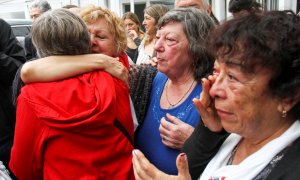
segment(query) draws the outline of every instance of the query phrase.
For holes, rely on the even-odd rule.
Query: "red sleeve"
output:
[[[119,57],[119,61],[123,63],[123,64],[128,70],[129,66],[129,62],[127,54],[126,54],[123,52]]]

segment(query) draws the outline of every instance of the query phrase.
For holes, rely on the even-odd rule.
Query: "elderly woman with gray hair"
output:
[[[206,48],[205,38],[210,30],[214,27],[214,23],[208,15],[194,8],[179,8],[166,13],[159,21],[157,26],[156,41],[154,48],[156,49],[158,63],[157,68],[159,72],[153,80],[149,107],[144,121],[136,135],[136,148],[140,149],[151,162],[162,171],[172,174],[177,174],[176,165],[175,160],[183,144],[199,121],[200,118],[192,102],[193,98],[198,97],[202,89],[200,79],[210,73],[213,61]],[[185,128],[180,133],[176,133],[181,127]]]
[[[156,37],[155,49],[157,53],[158,64],[157,68],[158,72],[153,79],[149,79],[152,84],[150,91],[143,94],[136,92],[142,92],[136,89],[143,89],[148,82],[142,79],[139,73],[148,71],[152,67],[146,66],[131,66],[130,91],[137,90],[135,93],[131,93],[135,105],[139,98],[150,93],[149,101],[146,102],[146,113],[139,122],[139,127],[135,134],[136,139],[135,143],[137,148],[141,149],[151,161],[158,167],[165,172],[173,174],[177,174],[175,161],[185,140],[189,137],[200,120],[200,117],[191,99],[199,97],[202,88],[200,80],[212,71],[213,60],[206,48],[206,38],[208,33],[216,26],[208,15],[194,8],[179,8],[170,11],[161,18],[158,24],[158,29]],[[36,74],[36,77],[31,77],[29,81],[47,81],[47,77],[37,76],[42,74],[41,67],[28,64],[26,71]],[[90,63],[96,60],[85,54],[84,64],[90,64],[90,69],[101,68],[101,66]],[[63,63],[51,64],[51,61],[43,61],[42,66],[56,66],[63,66]],[[65,71],[69,71],[73,68],[70,60]],[[62,74],[58,73],[54,78],[61,78]],[[82,68],[84,73],[88,68]]]

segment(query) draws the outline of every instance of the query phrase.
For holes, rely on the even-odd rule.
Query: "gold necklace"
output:
[[[179,104],[181,102],[191,89],[195,81],[194,79],[193,81],[189,88],[179,100],[179,101],[173,104],[169,101],[168,94],[168,85],[170,81],[169,82],[169,78],[166,83],[166,99],[169,105],[170,105],[169,108],[172,108]]]

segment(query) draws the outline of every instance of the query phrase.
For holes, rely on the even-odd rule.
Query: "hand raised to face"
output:
[[[136,38],[138,38],[138,34],[137,33],[135,30],[128,30],[128,34],[130,38],[134,40]]]
[[[203,122],[205,126],[214,132],[219,132],[223,130],[223,128],[220,119],[217,114],[216,111],[214,104],[214,99],[210,96],[209,92],[211,87],[215,81],[217,76],[218,75],[211,75],[207,78],[203,78],[202,81],[203,90],[200,95],[200,99],[198,99],[194,98],[193,100],[194,104],[196,107],[201,116]]]

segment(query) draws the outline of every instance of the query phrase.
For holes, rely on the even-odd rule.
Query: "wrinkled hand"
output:
[[[188,164],[186,155],[183,153],[179,154],[176,160],[176,165],[178,170],[178,174],[177,176],[171,175],[166,174],[158,169],[146,159],[143,153],[138,150],[133,150],[133,160],[132,158],[134,173],[136,180],[149,180],[147,179],[156,180],[191,180],[191,178],[189,172]]]
[[[129,87],[129,72],[127,68],[120,62],[118,58],[114,58],[107,56],[106,57],[106,61],[105,65],[104,70],[105,71],[115,77],[121,80]]]
[[[205,78],[202,79],[202,83],[203,89],[200,95],[200,99],[198,99],[194,98],[193,100],[194,104],[196,107],[201,116],[203,122],[205,126],[214,132],[218,132],[222,131],[223,128],[219,117],[216,112],[215,106],[214,105],[214,101],[211,96],[210,97],[209,91],[212,85],[215,81],[216,80],[216,76],[214,75],[210,75],[207,79]]]
[[[181,149],[184,143],[190,136],[194,130],[194,127],[182,121],[174,116],[173,116],[168,113],[167,112],[166,116],[169,121],[168,121],[163,117],[161,120],[160,126],[159,127],[160,135],[162,138],[162,143],[167,146],[174,149]]]

